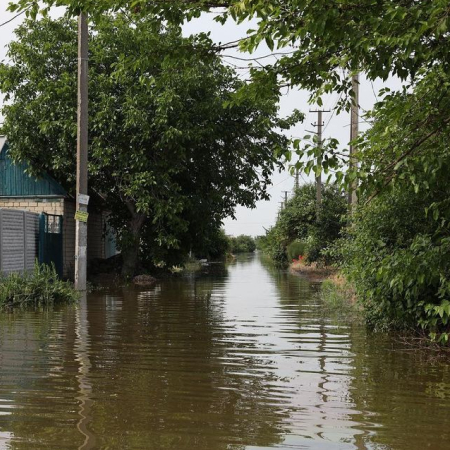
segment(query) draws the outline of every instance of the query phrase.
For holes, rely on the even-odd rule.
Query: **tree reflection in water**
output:
[[[3,328],[2,356],[16,333],[24,337],[12,350],[16,357],[30,344],[25,365],[9,367],[16,374],[10,378],[11,398],[16,407],[1,427],[14,435],[7,444],[10,449],[69,448],[114,448],[239,449],[249,445],[268,447],[281,442],[284,434],[283,419],[286,415],[285,407],[272,398],[269,387],[277,378],[270,370],[261,370],[261,357],[251,355],[252,342],[233,335],[233,325],[223,317],[223,298],[220,293],[227,281],[223,273],[200,279],[194,277],[163,282],[148,290],[125,288],[121,290],[93,294],[75,310],[66,309],[62,313],[32,314],[33,321],[26,315],[12,319],[14,332]],[[57,372],[57,378],[50,382],[51,374]],[[36,372],[36,359],[40,368]],[[20,379],[27,381],[19,386]]]

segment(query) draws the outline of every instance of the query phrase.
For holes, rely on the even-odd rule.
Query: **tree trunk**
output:
[[[137,213],[135,210],[134,205],[126,205],[129,207],[132,217],[129,223],[128,235],[129,235],[123,246],[122,251],[123,264],[122,269],[122,276],[127,277],[131,277],[135,275],[139,265],[139,256],[141,231],[145,221],[145,215]]]

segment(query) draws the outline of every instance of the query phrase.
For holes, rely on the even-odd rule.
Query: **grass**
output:
[[[332,267],[327,266],[323,267],[314,262],[310,264],[307,264],[300,260],[296,260],[291,263],[290,267],[291,271],[299,275],[304,277],[310,281],[319,282],[328,279],[337,271]]]
[[[58,277],[54,267],[50,267],[46,265],[40,265],[36,263],[33,271],[22,274],[13,273],[8,275],[0,275],[0,309],[7,310],[7,309],[24,308],[49,307],[61,303],[72,303],[78,300],[78,294],[71,283],[62,281]]]
[[[335,274],[324,280],[318,294],[323,302],[324,308],[325,311],[348,321],[363,321],[363,314],[361,306],[357,302],[355,291],[346,279],[341,274]]]

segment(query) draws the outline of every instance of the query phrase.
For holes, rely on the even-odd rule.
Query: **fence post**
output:
[[[45,218],[45,213],[41,213],[39,217],[39,253],[38,251],[39,257],[39,264],[43,264],[44,260],[45,244],[45,227],[46,223]]]
[[[23,210],[23,232],[24,240],[23,238],[24,246],[24,257],[23,271],[24,275],[28,270],[27,265],[27,212]]]

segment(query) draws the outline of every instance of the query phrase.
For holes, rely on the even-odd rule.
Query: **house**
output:
[[[31,177],[27,172],[28,165],[24,163],[15,164],[8,156],[8,144],[5,137],[0,137],[0,208],[14,209],[46,214],[49,219],[62,219],[62,257],[63,275],[68,278],[73,278],[74,274],[75,244],[75,200],[65,190],[62,186],[46,173],[42,173],[38,178]],[[88,261],[97,258],[106,258],[116,253],[110,238],[105,238],[105,234],[107,213],[103,211],[101,197],[93,198],[89,207],[88,234]]]

